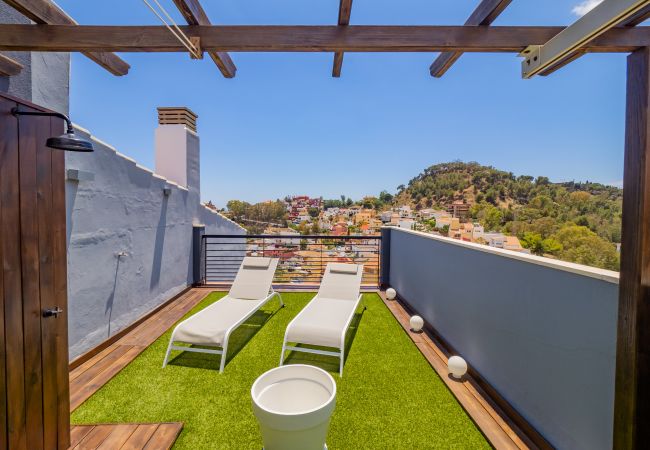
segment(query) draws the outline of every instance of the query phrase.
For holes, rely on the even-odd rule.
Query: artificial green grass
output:
[[[73,424],[93,423],[182,421],[184,427],[174,449],[261,449],[262,441],[251,406],[250,387],[260,374],[278,365],[284,332],[288,323],[313,297],[313,293],[284,293],[285,308],[279,309],[275,299],[232,335],[227,364],[223,374],[218,373],[220,356],[176,351],[166,369],[161,366],[171,330],[160,338],[72,414]],[[330,371],[337,382],[337,402],[327,441],[328,449],[410,449],[451,448],[465,449],[490,448],[488,443],[376,294],[365,294],[362,302],[368,309],[358,311],[348,335],[348,354],[342,379],[338,375],[338,359],[296,352],[288,355],[288,361],[314,364]],[[192,310],[192,314],[222,297],[224,293],[212,293]]]

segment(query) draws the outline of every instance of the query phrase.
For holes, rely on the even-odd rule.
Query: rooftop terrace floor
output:
[[[176,352],[167,368],[162,369],[161,364],[171,331],[167,331],[99,390],[73,412],[73,424],[164,422],[183,422],[184,426],[174,448],[183,449],[260,449],[262,441],[251,406],[250,387],[260,374],[278,365],[283,336],[288,322],[312,299],[313,293],[282,293],[287,307],[278,310],[278,302],[271,302],[233,334],[225,372],[219,375],[219,355]],[[337,382],[337,403],[327,441],[330,449],[376,448],[491,448],[487,441],[438,375],[377,294],[364,294],[363,303],[368,309],[358,311],[348,335],[348,353],[343,378],[339,378],[337,360],[323,356],[292,352],[286,362],[314,364],[330,371]],[[225,296],[224,292],[214,292],[201,301],[188,315]]]

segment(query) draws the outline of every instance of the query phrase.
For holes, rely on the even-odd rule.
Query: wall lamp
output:
[[[20,110],[18,106],[11,109],[11,114],[15,116],[34,116],[57,117],[63,119],[67,125],[67,132],[61,136],[48,138],[46,142],[47,147],[66,151],[83,152],[93,152],[94,150],[92,143],[76,136],[70,119],[65,115],[60,113],[54,112],[26,111]]]

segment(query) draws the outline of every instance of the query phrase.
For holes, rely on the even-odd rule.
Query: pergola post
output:
[[[614,449],[636,449],[650,442],[650,353],[650,155],[650,47],[644,47],[634,52],[628,57],[625,149],[621,260],[617,349],[614,427]]]

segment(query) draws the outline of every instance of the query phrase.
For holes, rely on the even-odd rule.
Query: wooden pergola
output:
[[[637,27],[650,15],[650,1],[606,0],[603,4],[612,7],[626,2],[635,6],[633,11],[618,20],[606,22],[594,34],[588,34],[576,45],[549,57],[548,64],[537,74],[548,75],[587,53],[630,53],[627,62],[627,95],[624,170],[624,186],[614,429],[614,447],[618,449],[641,448],[650,439],[650,248],[650,27]],[[198,0],[173,0],[188,24],[178,28],[203,52],[207,52],[225,77],[235,77],[236,68],[228,52],[330,52],[334,54],[332,76],[341,76],[344,52],[441,52],[430,67],[431,76],[441,77],[463,53],[484,52],[512,53],[524,56],[524,61],[531,64],[528,55],[544,49],[553,40],[576,30],[571,27],[517,26],[490,26],[512,0],[482,0],[463,26],[350,26],[352,0],[340,0],[338,24],[330,26],[213,26]],[[126,75],[130,66],[113,52],[187,52],[187,48],[164,26],[81,26],[49,0],[3,0],[37,23],[33,25],[0,25],[0,51],[80,52],[115,75]],[[6,56],[0,54],[0,74],[14,75],[20,72],[21,65]]]

